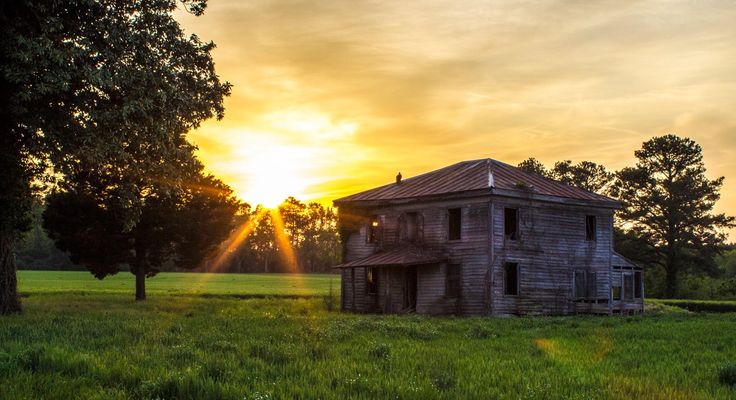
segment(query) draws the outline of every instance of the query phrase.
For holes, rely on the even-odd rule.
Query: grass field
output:
[[[736,389],[719,381],[719,368],[736,360],[736,313],[719,314],[670,312],[631,317],[441,318],[349,315],[326,311],[323,298],[246,297],[250,295],[327,294],[330,276],[295,276],[163,274],[149,281],[149,300],[140,304],[133,301],[131,277],[123,275],[120,281],[99,282],[76,273],[21,272],[19,279],[26,313],[0,319],[0,399],[78,398],[135,399],[407,398],[550,399],[735,399]]]

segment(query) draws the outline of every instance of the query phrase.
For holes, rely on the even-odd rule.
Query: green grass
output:
[[[328,294],[331,280],[334,292],[339,292],[339,276],[324,274],[225,274],[200,273],[161,273],[145,281],[148,296],[168,295],[193,296],[191,295],[246,297],[281,296],[296,297],[323,296]],[[19,289],[22,295],[28,295],[57,293],[100,294],[125,294],[134,295],[135,287],[135,277],[126,271],[99,281],[88,272],[48,271],[18,271]]]
[[[237,298],[228,296],[204,297],[203,293],[248,295],[252,289],[262,295],[270,291],[258,279],[297,279],[314,284],[297,286],[304,293],[325,294],[325,277],[243,275],[234,277],[237,282],[213,279],[195,292],[188,288],[197,275],[158,276],[151,281],[150,299],[140,304],[132,301],[132,291],[113,286],[82,293],[84,289],[105,282],[85,281],[81,275],[57,276],[49,279],[21,273],[21,290],[31,295],[24,299],[25,314],[0,319],[0,399],[65,399],[70,398],[137,399],[403,398],[414,399],[454,398],[505,399],[736,399],[736,388],[723,382],[723,374],[736,359],[736,314],[668,313],[629,317],[430,318],[414,316],[367,316],[326,312],[322,298]],[[288,294],[291,283],[275,282],[270,287],[271,294]],[[153,290],[155,279],[181,285]]]

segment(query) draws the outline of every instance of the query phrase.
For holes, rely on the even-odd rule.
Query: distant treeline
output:
[[[260,206],[253,208],[246,205],[243,212],[239,215],[238,227],[230,239],[222,244],[219,250],[206,260],[203,266],[193,271],[234,273],[253,272],[301,272],[318,273],[331,272],[331,267],[340,262],[341,247],[337,226],[337,215],[335,209],[313,202],[307,204],[290,196],[278,209],[268,210]],[[45,205],[40,201],[34,205],[32,229],[25,234],[17,249],[17,262],[19,269],[34,270],[87,270],[74,264],[67,254],[57,249],[42,227],[42,216]],[[168,262],[160,269],[164,271],[181,271]]]

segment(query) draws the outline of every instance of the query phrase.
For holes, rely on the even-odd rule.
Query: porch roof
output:
[[[332,268],[380,267],[397,266],[412,266],[432,264],[443,262],[445,259],[438,255],[428,248],[409,244],[405,244],[382,251],[363,258],[338,265]]]

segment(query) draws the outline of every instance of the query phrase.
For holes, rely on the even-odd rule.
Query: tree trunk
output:
[[[17,287],[16,268],[14,250],[14,235],[9,232],[2,232],[0,235],[0,315],[7,315],[21,312],[21,306],[17,292]]]
[[[138,267],[135,274],[136,278],[136,292],[135,297],[136,301],[142,301],[146,299],[146,294],[145,283],[146,278],[145,269],[141,267]]]
[[[670,264],[666,270],[666,281],[665,294],[667,298],[676,298],[678,294],[678,271],[676,267]]]

